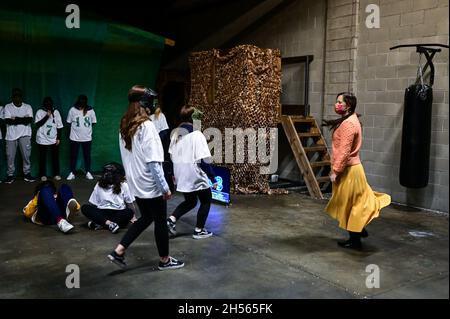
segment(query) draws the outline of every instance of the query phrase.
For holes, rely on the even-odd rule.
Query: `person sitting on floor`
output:
[[[125,171],[121,164],[112,162],[104,166],[102,175],[99,181],[95,186],[93,191],[89,199],[89,204],[85,204],[81,208],[82,213],[89,219],[88,226],[90,229],[97,230],[105,227],[113,233],[117,233],[120,228],[125,228],[131,221],[134,222],[134,211],[131,207],[135,199],[131,194],[127,183],[125,180]]]
[[[80,211],[80,205],[74,197],[72,190],[68,185],[64,184],[60,186],[59,191],[53,181],[48,180],[38,184],[34,191],[33,197],[24,208],[23,211],[25,217],[30,218],[33,223],[41,225],[57,225],[60,231],[67,233],[75,227],[69,222],[74,215]]]

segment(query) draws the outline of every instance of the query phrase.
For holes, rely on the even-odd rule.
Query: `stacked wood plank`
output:
[[[231,193],[270,193],[268,180],[268,176],[260,174],[260,167],[266,165],[259,162],[253,163],[248,163],[248,143],[243,149],[243,154],[236,154],[236,145],[234,145],[234,160],[240,155],[244,156],[244,163],[225,163],[225,128],[253,128],[257,133],[259,128],[265,128],[268,134],[270,128],[276,128],[278,112],[280,107],[281,81],[281,55],[278,49],[263,49],[249,45],[242,45],[226,51],[214,50],[192,53],[190,57],[191,79],[191,91],[189,105],[194,106],[204,112],[202,123],[202,130],[212,127],[219,129],[222,134],[222,162],[216,165],[227,166],[231,172]],[[266,150],[269,150],[269,133],[266,138]],[[254,139],[247,142],[257,145],[257,141]]]

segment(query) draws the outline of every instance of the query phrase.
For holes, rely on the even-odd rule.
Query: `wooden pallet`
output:
[[[324,199],[323,193],[329,186],[331,182],[329,176],[331,169],[331,160],[326,143],[314,117],[308,116],[281,116],[281,122],[286,135],[290,144],[298,166],[303,176],[306,185],[310,194],[313,198]]]

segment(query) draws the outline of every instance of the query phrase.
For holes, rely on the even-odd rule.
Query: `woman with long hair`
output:
[[[122,165],[115,162],[107,163],[103,168],[103,172],[89,199],[89,204],[85,204],[81,208],[82,213],[89,219],[88,228],[95,230],[106,228],[114,234],[118,232],[119,228],[125,228],[130,222],[134,216],[133,203],[135,199],[131,194],[125,178],[125,172]]]
[[[154,92],[140,85],[135,85],[129,90],[128,95],[129,106],[127,111],[121,119],[119,142],[121,156],[130,190],[135,199],[141,214],[140,218],[132,224],[116,248],[107,256],[111,261],[121,267],[126,267],[124,255],[126,250],[137,237],[154,221],[155,223],[154,229],[155,239],[160,258],[158,269],[163,270],[180,268],[184,266],[183,262],[169,256],[169,240],[166,219],[167,206],[166,201],[171,198],[171,193],[167,183],[164,178],[162,163],[164,159],[163,148],[157,131],[149,117],[153,110],[153,102]]]
[[[334,120],[324,120],[323,126],[329,127],[332,132],[332,171],[330,177],[332,184],[332,196],[325,210],[330,216],[339,221],[339,226],[349,232],[350,237],[347,241],[337,242],[340,246],[345,248],[362,249],[361,237],[365,238],[369,235],[365,228],[373,219],[378,217],[381,209],[389,205],[392,200],[389,195],[372,191],[371,187],[368,185],[364,170],[358,153],[362,144],[362,128],[356,112],[357,100],[353,93],[344,92],[337,95],[334,110],[341,117]]]
[[[75,104],[69,111],[67,121],[70,125],[70,172],[66,180],[71,180],[75,179],[76,167],[79,148],[81,146],[83,154],[85,170],[87,179],[92,180],[93,178],[91,171],[91,157],[92,135],[92,128],[97,122],[95,111],[93,110],[92,106],[88,105],[88,99],[86,95],[79,95]]]
[[[181,123],[172,137],[169,149],[174,167],[174,174],[177,187],[177,190],[183,194],[185,200],[177,206],[173,213],[167,220],[169,232],[174,236],[176,235],[176,223],[180,218],[191,210],[196,207],[198,199],[201,202],[197,213],[197,222],[192,235],[194,239],[204,239],[212,236],[212,232],[208,231],[205,227],[206,222],[210,209],[212,197],[211,189],[208,178],[213,182],[213,189],[217,189],[216,177],[209,162],[211,156],[205,136],[199,131],[193,131],[193,121],[192,116],[194,112],[194,107],[183,106],[180,112]]]

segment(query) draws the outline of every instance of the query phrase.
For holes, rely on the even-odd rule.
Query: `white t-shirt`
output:
[[[92,125],[97,122],[95,113],[93,109],[87,111],[85,116],[83,113],[83,110],[80,110],[74,107],[72,107],[69,112],[67,119],[67,123],[71,124],[70,140],[78,142],[86,142],[92,140]]]
[[[0,106],[0,120],[3,120],[4,118],[4,107],[2,106]],[[3,138],[1,128],[0,131],[0,139],[2,139]]]
[[[207,175],[198,165],[201,159],[206,159],[212,157],[208,147],[206,139],[200,131],[194,131],[179,138],[177,133],[172,135],[169,151],[173,163],[174,173],[178,191],[186,193],[206,189],[210,187]]]
[[[52,145],[56,143],[57,135],[57,130],[63,127],[62,119],[60,114],[58,110],[54,110],[53,115],[48,118],[44,125],[38,128],[36,135],[36,142],[41,145]],[[35,123],[36,123],[43,119],[47,115],[47,111],[43,110],[44,109],[39,109],[36,113],[35,119]]]
[[[153,123],[149,119],[140,125],[132,139],[132,150],[131,152],[125,148],[125,143],[119,133],[119,143],[122,161],[126,174],[130,190],[132,195],[139,198],[155,198],[163,195],[159,189],[154,178],[146,164],[150,162],[160,162],[161,167],[164,160],[164,155],[161,141],[157,131]]]
[[[158,133],[164,130],[169,129],[169,127],[167,123],[165,115],[161,112],[158,117],[157,119],[154,113],[150,117],[151,120],[155,126],[156,129]]]
[[[121,190],[120,194],[113,193],[113,188],[112,186],[108,189],[101,188],[97,182],[92,193],[89,199],[89,202],[98,207],[96,208],[103,209],[122,210],[126,208],[126,203],[133,203],[135,199],[130,192],[127,182],[123,182],[121,185]]]
[[[4,119],[10,119],[14,117],[29,117],[33,118],[33,111],[31,106],[25,103],[22,103],[21,107],[16,107],[12,102],[4,107]],[[9,141],[13,141],[18,139],[22,137],[29,136],[31,137],[32,132],[31,127],[31,123],[27,125],[7,125],[7,130],[5,139]]]

